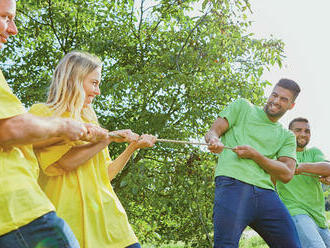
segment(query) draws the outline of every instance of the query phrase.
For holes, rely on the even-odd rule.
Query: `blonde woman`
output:
[[[68,142],[61,140],[49,140],[48,142],[35,147],[35,151],[43,174],[40,178],[41,187],[56,207],[58,215],[67,221],[74,233],[82,248],[122,248],[126,247],[133,248],[141,247],[128,221],[125,211],[111,186],[110,182],[125,165],[133,153],[139,148],[150,147],[154,145],[156,137],[149,135],[138,135],[129,130],[122,130],[112,132],[124,138],[112,138],[107,131],[99,126],[96,116],[91,104],[94,98],[100,94],[100,87],[102,65],[101,61],[96,57],[86,53],[78,52],[71,52],[60,61],[54,73],[48,97],[47,103],[32,105],[30,112],[40,116],[56,116],[67,117],[87,123],[89,135],[85,138],[90,141]],[[107,146],[113,141],[118,142],[130,142],[125,151],[114,161],[110,160]]]

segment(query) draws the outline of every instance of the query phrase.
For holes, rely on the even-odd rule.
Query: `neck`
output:
[[[302,152],[303,151],[305,147],[297,147],[296,150],[298,152]]]

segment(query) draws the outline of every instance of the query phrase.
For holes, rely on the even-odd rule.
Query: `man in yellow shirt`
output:
[[[42,118],[26,113],[24,108],[19,100],[11,91],[0,69],[0,248],[43,247],[51,248],[66,247],[80,247],[70,228],[61,218],[57,217],[52,204],[40,188],[37,182],[39,171],[38,163],[32,149],[32,143],[39,142],[44,139],[48,139],[54,137],[59,137],[71,140],[77,140],[87,136],[87,130],[84,124],[67,119],[59,118]],[[15,0],[0,0],[0,49],[10,36],[18,33],[14,20],[16,12],[16,4]]]

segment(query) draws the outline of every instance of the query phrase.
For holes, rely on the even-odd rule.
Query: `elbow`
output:
[[[282,174],[282,175],[277,177],[277,181],[278,180],[285,184],[289,183],[292,179],[294,175],[294,173],[288,172],[289,173]]]
[[[68,163],[65,161],[58,161],[57,164],[63,169],[65,173],[69,173],[75,170],[77,166],[76,167],[75,163]]]
[[[1,128],[0,135],[0,144],[5,146],[13,143],[20,138],[20,130],[17,126],[15,122],[10,121],[10,119],[3,121],[0,130]]]

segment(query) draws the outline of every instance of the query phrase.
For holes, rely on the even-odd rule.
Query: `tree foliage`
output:
[[[14,91],[27,107],[36,102],[45,101],[47,89],[53,71],[60,58],[70,50],[84,50],[98,55],[104,62],[101,95],[94,104],[101,124],[110,130],[129,128],[138,133],[154,134],[161,138],[176,139],[201,139],[222,108],[231,101],[241,97],[247,98],[255,104],[264,104],[263,91],[268,82],[260,79],[264,69],[281,62],[283,55],[283,43],[278,40],[257,39],[246,31],[251,24],[247,17],[251,8],[247,0],[211,0],[207,1],[185,0],[123,0],[119,1],[99,0],[21,0],[17,2],[18,11],[17,22],[19,33],[3,51],[1,60],[4,73]],[[216,157],[196,147],[159,143],[154,148],[141,150],[115,179],[113,185],[125,207],[141,242],[182,240],[198,247],[211,247],[212,233],[213,172]],[[110,145],[110,155],[114,158],[124,149],[124,145]]]

